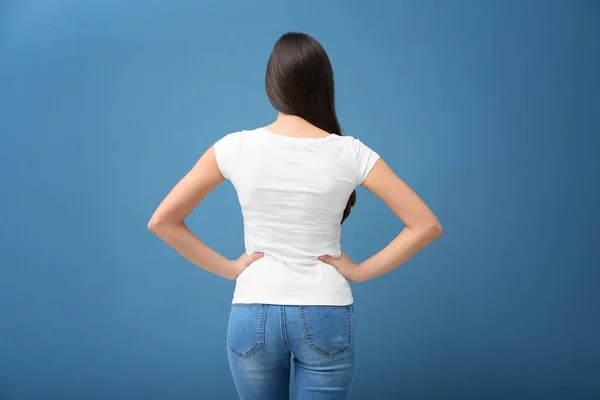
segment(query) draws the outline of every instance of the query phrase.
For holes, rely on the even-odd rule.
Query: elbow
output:
[[[148,223],[148,230],[152,232],[153,233],[158,235],[160,231],[162,231],[167,224],[169,222],[162,219],[152,217]]]
[[[150,219],[147,225],[149,231],[156,234],[159,228],[160,222],[153,218],[151,219]]]
[[[434,218],[429,221],[425,222],[414,228],[414,231],[418,233],[418,234],[425,242],[429,243],[435,240],[441,236],[443,229],[441,225],[437,219]]]
[[[168,230],[183,223],[183,221],[174,220],[166,218],[153,216],[149,221],[147,225],[148,229],[153,233],[159,236],[166,230]]]
[[[428,225],[427,232],[432,241],[438,238],[442,235],[443,231],[443,229],[441,225],[437,219],[433,221]]]

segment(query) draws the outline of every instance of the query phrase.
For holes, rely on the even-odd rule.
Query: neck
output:
[[[277,118],[278,119],[274,122],[279,124],[297,128],[313,126],[308,122],[300,117],[293,115],[286,114],[279,112]]]
[[[303,137],[320,137],[327,136],[330,134],[316,127],[307,121],[300,117],[279,112],[276,121],[266,127],[270,131],[288,136]]]

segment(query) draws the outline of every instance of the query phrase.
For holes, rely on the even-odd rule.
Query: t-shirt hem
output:
[[[328,298],[317,298],[313,299],[299,298],[285,298],[247,297],[249,298],[241,297],[234,297],[231,304],[259,304],[282,305],[294,305],[317,306],[347,306],[353,304],[353,297],[336,299]]]

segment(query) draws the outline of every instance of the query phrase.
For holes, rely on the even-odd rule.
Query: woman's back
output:
[[[340,243],[341,221],[350,195],[364,179],[380,156],[353,137],[332,134],[322,137],[292,137],[273,133],[263,128],[232,133],[219,140],[214,147],[217,162],[223,176],[232,182],[237,192],[244,219],[245,246],[247,254],[264,253],[264,257],[250,265],[238,278],[233,303],[348,305],[352,303],[352,295],[346,279],[333,267],[320,261],[318,257],[325,254],[336,258],[341,254]]]

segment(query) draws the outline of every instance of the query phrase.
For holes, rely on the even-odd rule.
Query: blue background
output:
[[[0,0],[0,177],[2,182],[0,244],[0,399],[235,399],[226,359],[225,333],[233,284],[192,266],[147,231],[146,223],[161,199],[211,144],[227,132],[264,126],[276,117],[264,93],[264,72],[268,56],[277,36],[289,30],[305,31],[320,40],[329,53],[336,73],[338,114],[346,132],[373,147],[433,207],[445,229],[444,237],[389,276],[354,287],[358,327],[356,376],[352,399],[572,399],[600,397],[599,205],[600,201],[600,2],[592,0],[554,1],[243,1]],[[189,224],[202,240],[232,259],[243,252],[241,215],[230,183],[216,189],[190,217]],[[343,249],[359,262],[388,243],[403,226],[375,197],[361,188],[358,203],[343,232]]]

